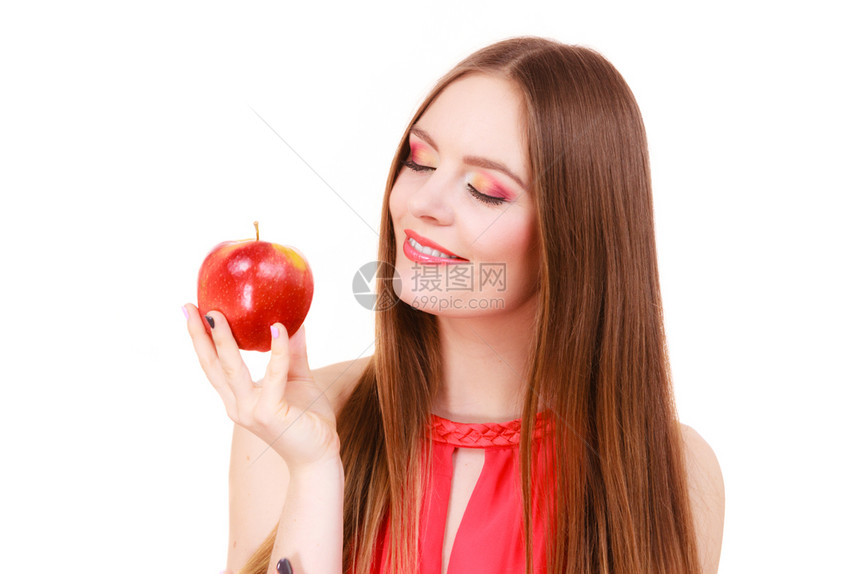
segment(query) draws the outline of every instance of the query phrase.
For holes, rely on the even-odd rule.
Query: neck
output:
[[[536,296],[515,311],[472,317],[437,317],[443,360],[443,378],[440,392],[434,401],[433,413],[457,422],[504,422],[521,417],[524,395],[527,391],[528,357],[537,302]]]

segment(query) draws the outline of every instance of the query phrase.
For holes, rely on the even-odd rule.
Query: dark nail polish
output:
[[[292,568],[290,563],[287,558],[282,558],[277,564],[276,569],[279,574],[292,574]]]
[[[215,327],[215,322],[213,318],[208,315],[206,315],[205,318],[208,323],[211,329]]]

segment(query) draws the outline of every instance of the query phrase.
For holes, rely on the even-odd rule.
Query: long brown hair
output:
[[[388,197],[408,151],[408,131],[448,84],[470,73],[490,74],[511,80],[523,93],[531,181],[529,191],[534,196],[540,239],[539,301],[522,415],[520,467],[528,571],[532,571],[532,496],[536,487],[552,492],[547,541],[548,572],[588,574],[699,573],[680,432],[674,406],[664,334],[656,254],[648,154],[644,126],[632,92],[616,69],[595,50],[528,36],[499,42],[470,55],[439,81],[411,120],[392,163],[385,190],[378,259],[390,265],[380,265],[378,292],[381,299],[396,298],[391,279],[396,250]],[[427,466],[426,432],[433,396],[441,384],[441,353],[435,317],[400,302],[377,314],[375,355],[337,419],[345,474],[344,571],[368,573],[379,558],[376,546],[390,520],[391,554],[383,557],[392,572],[417,572],[418,517]],[[553,447],[538,454],[554,469],[552,484],[533,485],[533,437],[539,411],[547,411],[553,424]],[[258,551],[258,564],[269,560],[275,532]]]

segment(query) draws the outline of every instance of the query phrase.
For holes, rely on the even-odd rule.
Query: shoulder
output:
[[[717,573],[722,540],[725,506],[725,491],[721,469],[716,455],[711,447],[700,434],[690,427],[682,424],[681,429],[688,483],[688,487],[699,552],[704,574]]]
[[[367,366],[372,360],[372,356],[336,363],[312,370],[312,374],[317,385],[323,390],[335,413],[339,414],[344,404],[351,394]]]

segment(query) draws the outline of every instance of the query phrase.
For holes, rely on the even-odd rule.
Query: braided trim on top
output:
[[[510,446],[520,444],[521,418],[503,423],[464,423],[456,422],[431,414],[432,420],[431,430],[433,440],[460,447],[471,447]],[[547,421],[544,413],[538,413],[538,424],[535,430],[535,435],[540,437]]]

